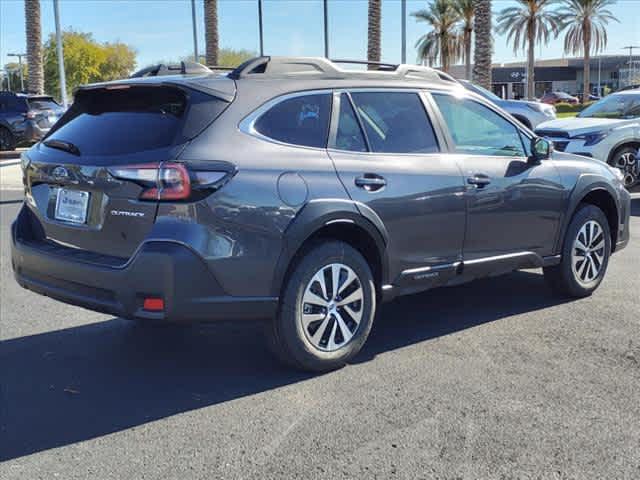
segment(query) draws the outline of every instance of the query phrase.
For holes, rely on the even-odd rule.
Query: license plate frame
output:
[[[90,197],[90,193],[85,191],[75,190],[60,188],[57,193],[54,216],[56,220],[79,225],[86,223]]]

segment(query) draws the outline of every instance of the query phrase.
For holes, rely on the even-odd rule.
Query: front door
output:
[[[491,108],[471,98],[451,95],[447,93],[433,93],[433,98],[441,114],[450,136],[452,155],[459,163],[467,184],[467,226],[463,253],[465,267],[501,257],[506,269],[541,258],[552,254],[560,222],[564,193],[560,177],[552,163],[544,161],[538,163],[530,161],[530,139],[510,120]]]
[[[416,291],[444,283],[454,275],[461,259],[465,219],[464,180],[454,159],[441,152],[441,141],[437,138],[420,93],[416,91],[379,91],[358,91],[335,93],[334,118],[329,151],[342,181],[352,199],[360,204],[361,209],[371,209],[380,218],[388,233],[389,277],[403,292]]]

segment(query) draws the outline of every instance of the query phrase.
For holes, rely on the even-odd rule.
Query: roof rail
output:
[[[227,77],[234,79],[246,78],[255,75],[286,76],[313,75],[337,78],[343,78],[349,75],[383,75],[387,78],[393,76],[399,79],[421,79],[442,82],[458,83],[455,79],[446,73],[424,66],[404,64],[396,64],[363,60],[348,60],[342,59],[330,60],[323,57],[279,57],[263,56],[248,60],[230,72]],[[348,64],[373,66],[378,68],[366,71],[344,70],[339,68],[336,64]]]
[[[188,61],[182,61],[178,64],[158,64],[147,67],[137,71],[128,78],[136,78],[154,76],[177,75],[186,75],[211,73],[211,70],[204,65],[196,62]]]

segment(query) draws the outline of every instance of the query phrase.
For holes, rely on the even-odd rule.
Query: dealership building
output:
[[[536,62],[535,73],[535,97],[541,97],[545,92],[554,91],[563,91],[571,94],[582,93],[584,84],[583,75],[584,62],[583,58],[560,58],[562,59],[540,60]],[[635,55],[631,57],[622,55],[618,56],[605,55],[591,58],[590,65],[590,92],[597,93],[599,85],[601,93],[607,87],[611,92],[629,85],[640,83],[640,55]],[[492,70],[492,90],[499,96],[503,98],[515,99],[524,98],[526,89],[526,73],[525,62],[513,62],[515,63],[494,64]],[[451,68],[450,73],[457,78],[464,78],[465,65],[456,65]]]

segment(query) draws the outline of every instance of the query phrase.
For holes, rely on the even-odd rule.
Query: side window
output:
[[[523,142],[519,130],[511,123],[487,107],[475,101],[444,94],[433,94],[433,97],[443,116],[446,124],[455,144],[455,150],[459,153],[492,156],[526,156],[523,146]]]
[[[396,92],[366,92],[352,93],[352,98],[365,130],[372,151],[383,153],[433,153],[439,151],[433,128],[418,94],[414,93]]]
[[[260,117],[255,124],[256,131],[274,140],[296,145],[322,148],[326,147],[331,110],[331,94],[317,94],[294,97],[280,102],[274,106]]]
[[[350,101],[348,95],[343,93],[340,98],[340,109],[336,134],[335,144],[335,148],[341,150],[361,152],[367,152],[367,147],[366,142],[354,111]]]

